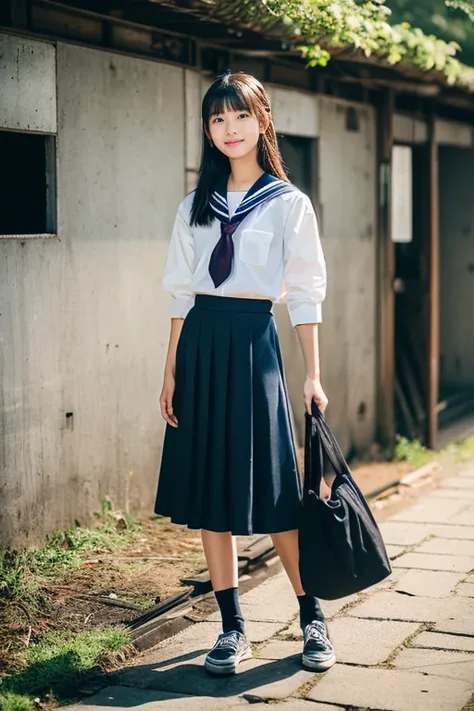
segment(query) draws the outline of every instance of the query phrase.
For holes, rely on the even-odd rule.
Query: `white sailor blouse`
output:
[[[194,192],[187,195],[179,206],[175,220],[162,280],[162,287],[172,295],[171,318],[184,318],[192,307],[196,293],[219,296],[268,299],[274,301],[286,301],[292,325],[322,322],[321,306],[326,294],[326,266],[316,216],[310,200],[302,191],[295,189],[261,203],[247,215],[233,235],[234,253],[232,272],[225,282],[216,289],[209,273],[210,257],[220,237],[220,224],[215,218],[209,226],[190,226],[190,216]]]

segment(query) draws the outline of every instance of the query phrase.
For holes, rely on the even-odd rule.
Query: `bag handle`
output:
[[[305,439],[305,475],[304,486],[305,492],[312,488],[318,497],[323,473],[323,452],[325,452],[333,468],[337,479],[347,477],[354,483],[350,470],[339,446],[323,414],[313,400],[312,405],[312,414],[305,413],[306,418]]]

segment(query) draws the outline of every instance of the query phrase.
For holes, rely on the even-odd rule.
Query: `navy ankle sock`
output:
[[[235,630],[245,634],[245,622],[239,604],[238,587],[234,587],[215,592],[215,596],[218,603],[222,618],[223,632],[229,632]]]
[[[316,619],[324,621],[325,618],[320,606],[318,598],[305,594],[297,597],[300,607],[300,626],[303,628],[312,621]]]

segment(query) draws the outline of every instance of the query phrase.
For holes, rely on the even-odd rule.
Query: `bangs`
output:
[[[211,117],[228,111],[246,111],[256,116],[255,105],[255,97],[252,97],[252,92],[249,87],[239,82],[233,82],[224,77],[223,79],[215,82],[209,89],[203,102],[202,113],[202,120],[206,125]]]

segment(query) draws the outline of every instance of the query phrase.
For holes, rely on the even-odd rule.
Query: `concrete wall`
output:
[[[158,402],[169,329],[168,300],[161,290],[160,279],[175,210],[185,191],[184,70],[175,67],[60,43],[57,48],[58,240],[0,240],[0,288],[3,373],[0,386],[0,410],[2,414],[0,461],[0,528],[2,545],[31,543],[50,529],[88,519],[90,512],[97,509],[101,495],[110,494],[115,503],[135,511],[149,511],[155,491],[163,431]],[[18,96],[30,85],[17,75]],[[0,111],[15,129],[17,116]],[[17,105],[20,114],[29,97],[23,95]],[[44,74],[44,90],[50,87],[51,75]],[[39,50],[53,45],[31,42]],[[36,102],[37,83],[29,101]]]
[[[354,105],[359,125],[358,131],[348,130],[346,126],[348,103],[328,98],[320,98],[320,184],[319,188],[321,229],[328,270],[328,290],[323,312],[323,322],[321,331],[322,382],[329,400],[328,419],[344,451],[363,450],[373,442],[376,419],[375,382],[376,364],[376,173],[375,118],[372,107]]]
[[[474,149],[441,146],[439,150],[440,234],[440,380],[441,386],[463,387],[467,385],[474,386],[474,320],[472,314],[472,307],[474,303],[474,203],[472,197],[472,187],[474,183]]]

